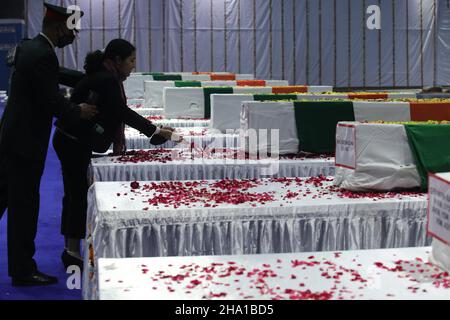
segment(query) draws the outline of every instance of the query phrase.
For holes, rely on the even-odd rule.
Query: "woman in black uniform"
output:
[[[80,253],[80,240],[85,238],[88,182],[87,177],[87,172],[93,152],[106,152],[113,142],[115,155],[125,152],[124,126],[129,125],[152,139],[151,143],[158,145],[163,143],[172,138],[173,128],[158,128],[145,118],[128,108],[125,93],[123,87],[123,82],[135,67],[136,53],[135,47],[124,39],[117,39],[110,42],[104,52],[98,51],[88,54],[85,63],[86,77],[79,82],[73,93],[71,100],[76,103],[95,100],[99,113],[93,120],[81,122],[75,126],[69,126],[60,122],[55,123],[57,128],[53,140],[53,145],[62,166],[64,190],[61,231],[65,238],[65,249],[62,255],[62,260],[66,268],[71,265],[77,265],[82,269],[82,259]]]

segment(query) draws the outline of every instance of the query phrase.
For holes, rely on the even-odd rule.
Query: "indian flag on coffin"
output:
[[[408,189],[417,188],[427,189],[428,179],[428,173],[446,172],[450,170],[450,121],[445,121],[441,123],[429,121],[430,122],[414,122],[404,123],[400,122],[382,123],[341,122],[337,125],[336,134],[336,168],[335,185],[354,191],[389,191],[397,189]]]
[[[167,118],[180,118],[184,117],[193,118],[205,118],[209,119],[211,116],[211,94],[265,94],[288,93],[294,93],[307,92],[311,90],[325,90],[329,88],[325,87],[291,86],[277,86],[273,87],[216,87],[194,88],[164,88],[164,113]]]
[[[345,101],[306,101],[284,102],[244,102],[241,114],[241,131],[245,134],[263,129],[271,130],[275,129],[279,130],[279,148],[280,154],[296,153],[302,151],[316,153],[334,153],[336,129],[338,122],[345,121],[399,121],[403,122],[414,121],[424,121],[433,120],[442,121],[450,119],[450,101],[432,102],[425,100],[421,102],[370,102],[343,100]],[[267,142],[259,141],[258,146],[262,152],[271,152],[272,146],[269,138]]]
[[[218,73],[135,73],[130,75],[124,83],[125,92],[128,99],[139,98],[144,98],[144,82],[147,81],[208,81],[253,80],[255,75],[249,74]]]
[[[285,80],[244,80],[222,81],[219,80],[215,81],[145,81],[145,106],[148,108],[164,108],[163,99],[164,88],[202,87],[225,87],[248,86],[254,87],[277,86],[287,86],[290,84]]]
[[[239,129],[240,125],[240,115],[242,102],[247,101],[253,101],[296,100],[325,100],[348,99],[364,99],[368,100],[377,99],[393,99],[416,98],[416,93],[372,93],[368,94],[364,93],[332,93],[328,94],[316,93],[306,93],[304,94],[260,94],[256,95],[244,94],[213,94],[211,97],[211,127],[222,131]]]

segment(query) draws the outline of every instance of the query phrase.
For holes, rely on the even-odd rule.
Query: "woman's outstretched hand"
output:
[[[183,141],[183,137],[176,133],[174,129],[172,128],[164,127],[160,129],[159,135],[161,136],[165,139],[168,140],[173,141],[178,143]]]

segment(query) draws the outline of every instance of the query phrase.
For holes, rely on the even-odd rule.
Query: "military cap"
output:
[[[74,11],[67,8],[62,7],[46,3],[44,3],[44,5],[46,9],[45,17],[54,21],[59,21],[63,22],[67,21],[67,19],[73,15]],[[84,16],[84,12],[80,11],[80,17]]]

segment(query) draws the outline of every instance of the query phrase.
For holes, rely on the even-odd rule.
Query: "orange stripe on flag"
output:
[[[308,91],[308,87],[306,86],[277,86],[272,88],[272,93],[277,94],[282,94],[307,93]]]
[[[437,121],[450,120],[450,103],[437,102],[433,103],[429,103],[425,102],[423,103],[417,102],[419,103],[410,103],[410,107],[411,119],[413,121],[422,121],[435,120]]]
[[[257,87],[262,86],[262,87],[266,86],[266,81],[262,80],[237,80],[237,86],[253,86]]]
[[[364,94],[352,93],[354,94],[348,94],[349,99],[369,99],[367,100],[374,99],[386,99],[388,98],[388,94],[382,94],[378,93],[370,94],[372,93]]]
[[[214,81],[220,80],[223,81],[231,81],[236,80],[236,75],[234,74],[211,74],[211,80]]]

